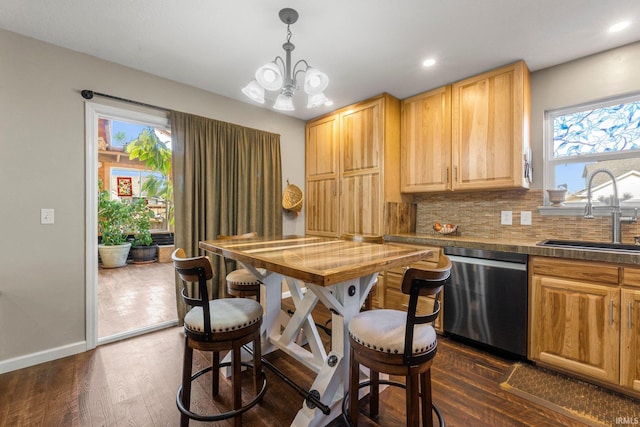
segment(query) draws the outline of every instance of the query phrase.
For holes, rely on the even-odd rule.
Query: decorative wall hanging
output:
[[[287,186],[284,191],[283,198],[283,208],[288,211],[294,212],[297,217],[302,208],[303,204],[303,194],[301,189],[297,186],[289,183],[287,179]]]
[[[117,177],[117,192],[118,196],[132,196],[132,178],[130,177]]]

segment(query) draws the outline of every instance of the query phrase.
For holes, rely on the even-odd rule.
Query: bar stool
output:
[[[437,348],[436,333],[432,325],[440,312],[439,293],[450,275],[451,263],[447,255],[441,254],[437,266],[432,269],[424,270],[411,268],[405,271],[402,283],[402,292],[410,295],[408,312],[386,309],[364,311],[352,318],[349,324],[350,358],[350,381],[349,392],[343,403],[343,417],[348,424],[357,426],[359,411],[359,403],[358,396],[359,388],[370,386],[370,412],[372,417],[378,416],[379,407],[379,383],[402,387],[406,389],[406,426],[416,427],[420,425],[420,412],[422,416],[422,426],[433,427],[432,410],[436,413],[442,427],[445,421],[432,403],[430,370]],[[429,314],[416,314],[419,296],[435,296],[433,312]],[[390,381],[381,381],[378,376],[380,372],[396,376],[406,376],[406,384]],[[360,364],[370,369],[370,381],[359,384]],[[347,414],[347,400],[349,405]]]
[[[228,274],[226,276],[227,290],[227,294],[236,297],[246,298],[247,297],[255,297],[258,302],[260,301],[260,289],[261,281],[254,276],[251,272],[244,268],[240,268],[233,271],[229,271],[233,268],[233,261],[225,258],[225,269]],[[219,235],[218,240],[237,240],[248,239],[258,237],[256,232],[242,234],[229,236],[225,235]]]
[[[209,300],[206,282],[213,277],[213,269],[209,258],[204,256],[187,258],[183,249],[179,248],[173,252],[172,257],[175,269],[185,286],[182,291],[182,297],[186,304],[192,307],[184,317],[185,347],[183,365],[182,383],[178,390],[176,403],[181,414],[181,426],[188,426],[190,418],[200,421],[217,421],[234,417],[234,427],[241,427],[242,421],[241,414],[252,407],[261,400],[265,393],[267,384],[266,377],[262,369],[260,330],[263,314],[261,305],[252,299],[238,298],[228,298]],[[212,397],[219,395],[219,368],[232,365],[233,410],[208,416],[190,411],[191,383],[206,372],[212,371]],[[252,367],[255,396],[248,404],[242,406],[241,374],[242,366]],[[193,349],[212,352],[212,365],[192,374]],[[241,361],[241,346],[253,342],[253,366]],[[186,290],[188,283],[197,284],[197,297],[188,296]],[[220,352],[230,351],[232,356],[230,363],[220,363]]]

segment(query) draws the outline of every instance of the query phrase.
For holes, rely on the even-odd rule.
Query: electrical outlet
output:
[[[501,211],[501,225],[512,225],[512,211]]]
[[[520,214],[520,224],[523,225],[532,225],[532,212],[530,211],[521,211]]]
[[[41,208],[41,224],[47,224],[45,225],[54,224],[54,209],[47,208],[43,208],[42,210]]]

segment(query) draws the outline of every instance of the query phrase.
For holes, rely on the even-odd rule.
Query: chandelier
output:
[[[291,111],[295,109],[293,103],[293,95],[297,89],[297,80],[300,73],[304,74],[304,81],[303,90],[308,95],[307,102],[307,108],[313,108],[329,102],[323,92],[328,85],[329,79],[327,75],[312,67],[304,60],[299,60],[291,68],[291,52],[296,48],[290,41],[292,34],[289,27],[298,20],[298,12],[290,8],[285,8],[279,11],[280,20],[287,25],[287,38],[282,47],[285,51],[285,60],[278,56],[272,61],[262,66],[256,71],[254,80],[242,89],[243,93],[251,99],[261,104],[265,102],[264,96],[265,90],[274,91],[280,91],[273,108],[282,111]]]

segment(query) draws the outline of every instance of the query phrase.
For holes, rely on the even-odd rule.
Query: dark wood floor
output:
[[[175,404],[175,395],[180,379],[184,335],[178,326],[106,345],[85,353],[0,375],[0,426],[178,426],[179,414]],[[432,370],[434,401],[444,415],[447,426],[578,426],[582,424],[507,393],[499,388],[499,383],[512,362],[440,337],[439,348]],[[278,377],[267,371],[268,391],[263,401],[244,415],[244,426],[289,426],[303,399]],[[360,426],[395,426],[403,424],[404,397],[401,390],[390,388],[383,392],[380,421],[376,423],[361,416]],[[312,381],[312,373],[280,353],[276,352],[267,356],[271,361],[303,387],[308,388]],[[210,378],[207,374],[202,377],[194,392],[194,406],[201,410],[212,409],[213,405],[206,391]],[[207,362],[206,355],[198,354],[196,364],[203,367]],[[316,321],[323,321],[323,308],[316,308]],[[224,406],[229,400],[221,399],[214,404]],[[331,425],[336,427],[343,425],[339,419]],[[207,425],[193,421],[191,425]],[[224,422],[218,425],[231,425]]]

